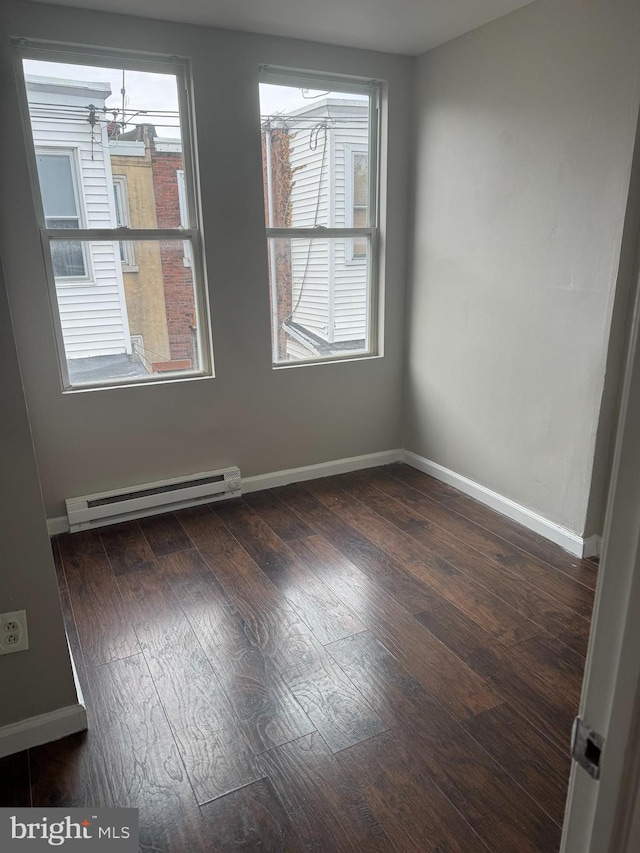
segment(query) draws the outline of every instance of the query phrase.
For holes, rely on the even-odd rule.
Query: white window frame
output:
[[[131,228],[131,222],[127,179],[126,175],[112,174],[114,197],[114,208],[116,211],[116,223],[117,221],[117,210],[119,209],[123,219],[121,226]],[[121,262],[123,272],[139,272],[139,268],[135,263],[135,255],[132,241],[120,241],[121,251],[119,251]]]
[[[272,369],[284,369],[322,363],[375,357],[379,355],[379,318],[380,314],[378,281],[379,277],[379,196],[378,192],[380,163],[380,117],[381,83],[377,81],[324,73],[307,72],[275,66],[264,65],[259,68],[259,82],[276,85],[352,94],[366,94],[369,98],[369,134],[368,145],[369,167],[369,221],[367,226],[361,228],[347,227],[266,228],[267,241],[273,238],[345,238],[363,236],[369,240],[368,258],[357,258],[352,263],[366,264],[368,279],[367,314],[367,350],[360,352],[343,352],[292,361],[277,361],[278,346],[277,335],[272,328]],[[272,308],[272,317],[277,317],[277,294],[270,284]]]
[[[20,39],[13,39],[14,63],[33,199],[40,232],[63,393],[83,393],[88,391],[172,381],[183,381],[214,376],[207,280],[200,214],[199,187],[196,177],[196,152],[192,117],[194,113],[191,97],[191,71],[189,59],[183,57],[145,54],[142,49],[138,52],[111,50]],[[52,239],[69,239],[69,229],[47,229],[40,189],[23,64],[22,59],[35,59],[53,62],[170,74],[176,75],[180,115],[182,120],[182,142],[185,183],[189,190],[186,197],[189,227],[173,229],[91,228],[74,229],[73,239],[90,242],[118,242],[122,240],[159,241],[173,238],[190,242],[193,262],[196,321],[200,334],[199,348],[200,366],[197,370],[158,373],[143,377],[121,378],[95,383],[72,386],[69,377],[50,246]]]
[[[86,227],[86,212],[84,202],[84,197],[80,190],[83,186],[81,169],[79,159],[79,149],[75,146],[57,145],[49,141],[45,144],[34,145],[36,161],[39,155],[62,156],[67,157],[70,163],[71,180],[77,215],[76,217],[50,217],[60,219],[78,219],[78,229],[64,229],[67,234],[82,230]],[[91,259],[91,254],[87,249],[86,244],[81,242],[81,247],[85,271],[85,276],[56,276],[57,282],[62,286],[85,285],[94,281]],[[38,176],[38,188],[39,198],[41,198],[39,180]],[[66,239],[74,239],[72,236]],[[46,216],[44,220],[46,225]]]

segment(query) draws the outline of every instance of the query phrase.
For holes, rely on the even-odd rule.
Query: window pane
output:
[[[52,229],[79,229],[79,221],[77,217],[72,218],[58,219],[60,218],[46,217],[46,227]]]
[[[273,311],[273,326],[272,330],[274,357],[276,363],[360,354],[369,351],[369,274],[370,260],[369,237],[362,238],[363,261],[355,265],[349,262],[353,252],[353,238],[287,238],[269,238],[269,266]]]
[[[51,154],[37,153],[37,160],[38,172],[41,188],[45,217],[66,216],[77,217],[78,213],[75,195],[74,186],[71,155],[67,153],[59,154]]]
[[[358,202],[368,207],[367,167],[369,136],[370,100],[368,95],[304,89],[283,85],[261,84],[260,90],[265,216],[267,227],[352,227],[349,199],[354,192],[346,187],[352,170],[353,146],[358,148]]]
[[[354,237],[352,241],[352,258],[357,259],[366,258],[367,250],[367,237]],[[353,223],[354,227],[365,227],[367,223],[367,212],[365,208],[361,207],[355,207],[353,211]]]
[[[41,193],[46,217],[78,216],[84,228],[114,228],[120,225],[144,229],[189,227],[188,204],[179,198],[178,173],[184,169],[183,146],[177,77],[174,73],[161,73],[57,62],[23,59],[32,135],[36,146]],[[128,206],[121,196],[125,183],[128,187]],[[124,183],[114,188],[113,175],[119,176]],[[56,147],[63,149],[59,154],[51,151]]]
[[[118,227],[123,227],[128,225],[127,219],[124,214],[124,211],[122,195],[123,185],[118,182],[114,182],[113,188],[114,192],[115,210],[115,222]]]
[[[355,207],[353,213],[353,223],[354,227],[366,227],[366,220],[367,218],[365,209]]]
[[[53,257],[63,255],[69,242],[79,245],[89,261],[91,280],[76,284],[56,277],[56,292],[67,364],[71,386],[123,380],[134,381],[167,373],[188,373],[201,371],[202,336],[195,294],[194,269],[184,265],[185,241],[179,239],[132,241],[136,259],[136,273],[123,270],[120,260],[122,247],[115,241],[71,241],[51,239]]]
[[[366,209],[368,202],[368,154],[356,152],[353,155],[353,195],[354,205]]]
[[[57,277],[86,277],[86,271],[84,255],[82,245],[80,241],[67,240],[57,240],[51,245],[54,275]]]

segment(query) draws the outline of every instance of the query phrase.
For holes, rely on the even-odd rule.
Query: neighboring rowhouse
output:
[[[89,381],[146,373],[188,369],[199,364],[191,250],[187,240],[82,242],[71,240],[55,245],[54,270],[65,349],[71,374]],[[103,109],[112,91],[109,84],[29,76],[26,83],[47,223],[72,229],[91,227],[168,228],[188,227],[181,140],[156,137],[154,126],[144,123],[123,134]],[[263,176],[271,201],[265,217],[276,227],[349,227],[365,224],[368,175],[366,104],[354,98],[330,96],[263,123]],[[366,241],[321,238],[277,240],[270,247],[271,275],[278,282],[274,320],[279,358],[338,353],[365,339],[367,316]]]
[[[190,247],[189,242],[173,241],[130,241],[121,243],[121,258],[128,309],[135,348],[145,364],[154,372],[189,368],[199,362],[196,347],[196,318]],[[135,228],[188,227],[185,203],[183,155],[180,139],[158,139],[153,125],[145,124],[113,139],[109,142],[118,225]]]
[[[265,211],[267,223],[275,227],[358,227],[366,224],[368,189],[368,103],[360,99],[334,96],[314,100],[302,107],[265,120],[262,127],[265,197],[271,198],[272,211]],[[367,321],[367,265],[366,240],[349,239],[295,238],[274,240],[270,252],[271,276],[277,281],[278,304],[273,308],[277,321],[280,358],[339,353],[341,349],[353,350],[356,342],[364,341]]]
[[[95,381],[141,374],[189,369],[199,363],[196,348],[196,315],[190,249],[187,241],[68,241],[53,244],[54,272],[65,350],[72,381]],[[127,133],[120,133],[103,109],[112,91],[109,84],[56,79],[28,75],[27,91],[46,221],[51,227],[82,228],[146,228],[187,226],[182,149],[180,139],[157,139],[152,125],[139,126]]]
[[[89,105],[94,105],[96,117],[112,92],[108,83],[65,80],[28,75],[26,83],[46,224],[52,227],[79,228],[111,228],[115,222],[113,185],[106,127],[98,119],[91,125]],[[120,258],[115,242],[83,242],[70,240],[53,245],[53,263],[65,350],[72,371],[75,363],[80,371],[86,367],[85,359],[100,357],[102,366],[107,369],[110,359],[132,351]]]

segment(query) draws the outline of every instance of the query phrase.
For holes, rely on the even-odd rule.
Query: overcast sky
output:
[[[145,110],[147,115],[133,118],[130,112],[126,118],[132,118],[132,126],[145,121],[155,125],[159,136],[179,138],[178,117],[178,103],[176,79],[173,75],[126,70],[125,74],[126,110]],[[112,93],[105,103],[108,108],[120,109],[122,104],[122,70],[27,59],[23,60],[25,73],[88,82],[106,82],[110,84]],[[329,93],[312,90],[302,90],[294,87],[265,84],[260,84],[260,113],[265,116],[297,108],[309,103],[309,101]],[[175,112],[173,116],[159,116],[154,110]]]
[[[173,75],[127,70],[125,74],[126,104],[125,110],[145,110],[148,114],[131,119],[133,124],[146,121],[155,125],[159,136],[180,137],[178,125],[178,103],[176,79]],[[122,104],[122,71],[116,69],[77,65],[37,60],[24,60],[25,73],[88,82],[109,82],[113,94],[106,100],[106,106],[120,109]],[[173,111],[174,115],[161,117],[153,110]]]
[[[288,110],[296,109],[305,105],[311,100],[329,94],[326,92],[311,90],[301,90],[300,88],[268,84],[260,84],[259,88],[260,94],[260,114],[265,115],[270,115]]]

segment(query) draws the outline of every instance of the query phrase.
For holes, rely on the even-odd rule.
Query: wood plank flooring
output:
[[[53,546],[65,622],[88,708],[90,731],[0,760],[0,805],[134,806],[140,809],[141,851],[414,851],[438,853],[553,853],[558,850],[570,763],[567,755],[571,723],[577,711],[598,565],[577,558],[445,485],[408,466],[398,464],[252,494],[224,504],[213,504],[54,540]]]

